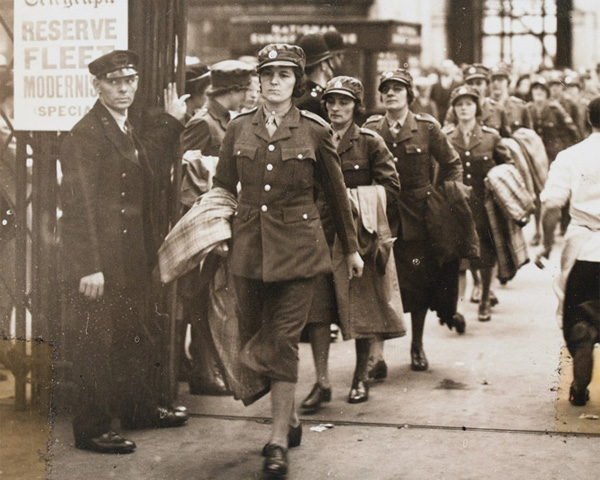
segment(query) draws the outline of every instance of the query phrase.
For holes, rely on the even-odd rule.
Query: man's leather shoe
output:
[[[300,446],[302,437],[302,426],[300,423],[295,427],[289,426],[287,438],[288,444],[288,448],[294,448]],[[270,444],[266,443],[262,451],[262,456],[267,457],[268,447]]]
[[[121,427],[129,429],[158,428],[164,428],[177,427],[183,425],[189,418],[186,407],[178,407],[174,408],[170,406],[159,406],[151,416],[147,418],[131,420],[127,419],[121,419]]]
[[[570,403],[574,406],[585,406],[589,398],[589,391],[587,388],[582,390],[571,384],[569,398]]]
[[[101,453],[107,453],[124,454],[131,453],[135,450],[136,445],[133,441],[127,440],[115,432],[109,431],[97,437],[91,438],[75,438],[75,448],[89,450]]]
[[[288,469],[287,454],[287,450],[278,445],[272,444],[267,444],[265,448],[265,458],[263,470],[268,475],[272,477],[282,477],[286,476]]]
[[[414,343],[411,347],[411,369],[414,371],[424,371],[428,369],[428,361],[424,351],[422,345],[415,346]]]
[[[307,397],[303,401],[300,407],[306,410],[315,410],[319,407],[322,402],[329,402],[331,399],[331,388],[325,388],[321,387],[318,383],[316,383]]]
[[[369,386],[365,381],[361,380],[354,379],[352,385],[349,395],[348,399],[348,403],[354,404],[358,403],[367,402],[369,395]]]
[[[387,376],[387,363],[383,360],[379,360],[373,367],[373,368],[369,370],[368,375],[369,378],[375,380],[384,380]]]
[[[177,427],[183,425],[189,418],[187,411],[183,411],[177,410],[171,407],[157,407],[157,416],[156,420],[155,427],[160,428],[164,428]]]

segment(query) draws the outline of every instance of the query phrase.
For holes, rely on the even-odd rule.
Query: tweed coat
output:
[[[155,259],[155,246],[151,215],[152,172],[144,148],[139,139],[135,136],[135,146],[118,125],[107,109],[98,100],[93,108],[75,125],[62,144],[60,158],[63,176],[60,190],[63,214],[60,220],[62,247],[62,276],[65,281],[77,281],[83,277],[98,272],[104,273],[106,286],[135,287],[148,281],[150,271]],[[166,137],[176,140],[182,128],[180,123],[168,115],[172,121],[166,123]]]
[[[239,115],[230,122],[220,152],[213,187],[222,187],[237,195],[237,183],[241,183],[241,191],[238,197],[238,206],[232,222],[232,246],[230,265],[233,274],[266,282],[274,282],[311,277],[332,271],[330,255],[315,200],[315,188],[317,181],[325,194],[344,253],[348,254],[358,251],[355,230],[337,153],[332,141],[330,127],[320,117],[292,106],[271,138],[265,126],[264,109],[260,108]]]
[[[423,114],[413,114],[410,110],[397,138],[390,133],[387,119],[381,115],[375,115],[367,119],[364,128],[373,130],[382,136],[393,157],[401,187],[399,205],[403,240],[415,240],[427,238],[425,222],[425,213],[427,193],[435,178],[437,183],[441,184],[445,181],[462,181],[462,168],[459,157],[442,132],[438,122],[433,117]],[[391,233],[396,237],[396,232]]]

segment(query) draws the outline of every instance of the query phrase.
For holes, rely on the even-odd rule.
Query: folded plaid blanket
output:
[[[223,188],[215,188],[204,194],[201,198],[177,223],[166,237],[158,252],[158,260],[161,280],[164,284],[173,281],[201,264],[208,253],[218,244],[231,238],[231,218],[236,210],[237,200],[233,194]]]

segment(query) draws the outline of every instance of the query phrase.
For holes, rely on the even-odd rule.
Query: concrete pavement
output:
[[[352,406],[346,402],[354,364],[354,342],[337,341],[331,348],[332,401],[315,414],[303,415],[304,431],[302,446],[290,451],[290,480],[319,479],[556,479],[597,479],[600,466],[600,420],[592,418],[600,414],[600,375],[595,374],[588,406],[577,408],[570,406],[567,399],[571,370],[554,316],[556,301],[550,286],[553,276],[557,274],[558,248],[543,272],[532,265],[524,266],[513,281],[495,289],[501,303],[494,309],[491,323],[479,323],[476,319],[476,305],[466,304],[467,330],[463,337],[439,325],[432,314],[426,321],[425,346],[431,368],[426,372],[412,372],[409,367],[410,336],[386,343],[388,378],[382,383],[372,384],[369,402]],[[260,450],[268,437],[270,408],[268,397],[247,408],[229,397],[189,396],[183,384],[179,402],[188,406],[193,416],[184,428],[124,432],[139,445],[134,454],[121,456],[95,454],[74,449],[68,418],[58,417],[52,426],[49,480],[92,479],[262,479]],[[309,345],[301,344],[301,376],[297,391],[298,403],[309,391],[315,379]],[[334,425],[320,432],[311,429],[323,424]]]

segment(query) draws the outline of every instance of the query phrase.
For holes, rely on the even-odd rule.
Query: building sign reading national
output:
[[[49,131],[69,130],[92,106],[96,97],[87,65],[95,58],[116,48],[127,48],[128,39],[127,24],[128,0],[14,0],[14,41],[15,129],[20,130]]]

